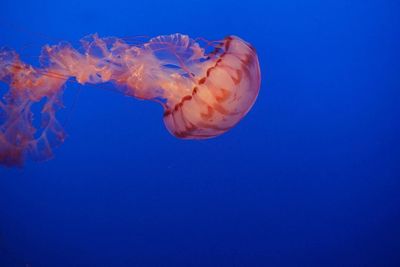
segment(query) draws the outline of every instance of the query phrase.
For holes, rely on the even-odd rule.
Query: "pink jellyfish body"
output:
[[[167,128],[175,137],[189,139],[202,139],[217,136],[229,130],[243,118],[252,106],[258,94],[260,86],[260,72],[257,54],[252,46],[236,36],[229,36],[221,41],[209,42],[203,47],[198,42],[185,35],[177,34],[156,37],[143,44],[130,45],[122,39],[114,38],[99,38],[96,34],[81,39],[82,49],[77,50],[67,43],[44,47],[40,59],[43,67],[35,68],[22,62],[14,51],[4,49],[0,50],[0,80],[8,84],[8,89],[0,104],[0,164],[11,166],[22,165],[27,155],[35,159],[47,158],[52,155],[51,147],[63,142],[65,134],[61,125],[56,118],[55,113],[62,105],[61,98],[65,82],[70,78],[74,78],[79,84],[113,82],[117,90],[127,95],[142,99],[158,101],[164,108],[164,121]],[[41,127],[34,127],[32,105],[40,101],[45,101],[40,115]],[[208,48],[214,49],[207,53]]]

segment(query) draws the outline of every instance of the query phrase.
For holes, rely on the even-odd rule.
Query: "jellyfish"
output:
[[[82,38],[80,47],[76,49],[68,43],[44,46],[40,58],[40,67],[35,67],[23,62],[15,51],[3,48],[0,51],[0,80],[8,85],[0,104],[0,164],[7,166],[22,166],[26,158],[39,159],[46,159],[52,156],[52,148],[62,143],[66,136],[63,127],[56,117],[56,111],[63,107],[62,96],[67,81],[71,79],[80,84],[96,84],[111,82],[115,85],[115,90],[131,97],[159,102],[164,110],[163,119],[166,127],[171,134],[182,139],[203,139],[215,137],[224,133],[236,125],[248,112],[256,100],[261,82],[258,58],[255,49],[248,43],[236,36],[230,36],[218,41],[207,41],[201,38],[194,39],[179,33],[149,38],[146,42],[132,44],[125,39],[112,37],[102,38],[95,34]],[[32,106],[39,102],[43,104],[39,115],[34,113]],[[33,124],[34,115],[40,117],[40,126]]]

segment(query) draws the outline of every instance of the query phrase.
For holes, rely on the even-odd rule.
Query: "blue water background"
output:
[[[126,97],[109,90],[112,86],[83,86],[70,82],[65,93],[65,112],[70,118],[67,125],[68,139],[55,152],[55,159],[42,163],[28,162],[23,169],[0,168],[0,267],[47,267],[93,266],[100,267],[151,266],[400,266],[400,108],[400,2],[387,0],[263,1],[127,1],[21,1],[1,0],[0,5],[0,45],[16,48],[24,60],[37,65],[40,46],[65,40],[76,45],[81,37],[96,32],[103,36],[154,36],[178,32],[218,40],[233,33],[252,43],[257,48],[262,72],[262,84],[259,96],[253,108],[237,127],[217,138],[204,141],[187,141],[176,139],[167,132],[162,121],[162,108],[156,104]]]

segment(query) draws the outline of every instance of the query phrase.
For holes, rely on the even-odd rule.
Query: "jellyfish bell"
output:
[[[164,122],[170,133],[179,138],[188,139],[203,139],[218,136],[235,126],[248,112],[256,100],[260,87],[260,72],[257,54],[252,46],[236,36],[229,36],[219,41],[208,42],[202,47],[198,41],[181,34],[164,35],[153,38],[147,42],[139,44],[131,44],[124,39],[112,38],[101,38],[95,34],[82,38],[82,49],[77,50],[67,43],[44,47],[40,58],[42,67],[36,68],[21,61],[17,53],[11,50],[0,50],[0,80],[9,86],[0,103],[0,111],[5,114],[0,122],[0,164],[12,166],[23,164],[26,156],[38,159],[45,159],[52,156],[52,147],[63,142],[65,135],[62,125],[57,121],[56,111],[62,107],[62,94],[66,81],[73,77],[80,84],[96,84],[111,82],[115,84],[115,90],[136,98],[157,101],[164,106]],[[40,126],[36,126],[33,122],[34,113],[32,105],[39,102],[43,104],[40,117]],[[207,48],[214,49],[208,53]]]
[[[261,79],[258,58],[256,53],[253,47],[238,37],[234,36],[227,36],[217,49],[223,51],[213,58],[207,64],[203,64],[199,76],[193,84],[189,93],[186,92],[181,96],[180,101],[173,106],[167,106],[164,115],[164,121],[167,128],[176,137],[188,139],[201,139],[215,137],[227,131],[236,125],[247,113],[255,102],[259,91]]]

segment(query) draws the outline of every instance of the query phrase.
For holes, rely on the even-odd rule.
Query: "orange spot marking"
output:
[[[206,80],[206,77],[202,77],[204,78],[201,78],[198,82],[199,85],[204,84]]]
[[[202,113],[200,114],[202,118],[208,120],[206,119],[210,119],[213,115],[214,111],[213,107],[209,106],[207,106],[207,113]]]
[[[223,102],[227,100],[231,94],[230,91],[226,90],[227,89],[220,88],[217,92],[216,96],[215,97],[218,103],[219,102]]]
[[[190,95],[186,95],[188,96],[183,97],[181,101],[181,103],[185,103],[183,102],[188,101],[192,99],[192,96]]]
[[[232,80],[233,80],[235,85],[239,84],[240,83],[242,78],[242,74],[241,70],[236,70],[237,78],[236,78],[232,76]]]

